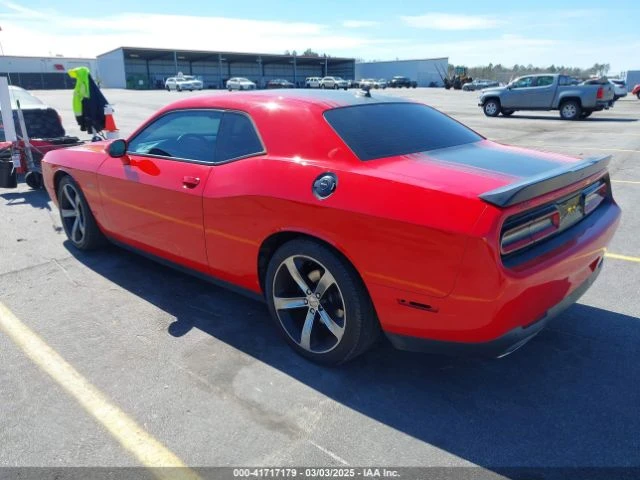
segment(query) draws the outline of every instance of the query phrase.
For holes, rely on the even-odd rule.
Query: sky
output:
[[[499,63],[509,66],[516,64],[543,66],[556,65],[588,67],[596,63],[610,63],[612,73],[640,68],[640,3],[636,0],[620,0],[613,2],[585,0],[556,0],[484,2],[460,0],[449,2],[421,0],[322,0],[318,2],[303,0],[192,0],[185,2],[103,0],[99,2],[59,0],[17,0],[12,2],[0,0],[0,43],[5,55],[45,56],[50,55],[93,57],[121,46],[270,53],[302,52],[308,48],[333,56],[355,57],[364,61],[448,57],[451,64],[473,66]]]

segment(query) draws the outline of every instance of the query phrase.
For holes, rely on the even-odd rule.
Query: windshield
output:
[[[422,152],[480,141],[482,137],[446,115],[428,106],[415,103],[380,103],[378,104],[350,106],[329,110],[324,113],[325,118],[354,153],[363,161]]]
[[[17,108],[17,104],[16,100],[19,101],[22,108],[26,107],[41,106],[45,104],[42,101],[35,97],[25,90],[21,88],[15,87],[10,86],[9,89],[12,108],[15,109]]]

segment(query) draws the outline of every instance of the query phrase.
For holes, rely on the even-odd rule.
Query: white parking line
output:
[[[17,318],[5,305],[0,302],[0,331],[6,334],[41,370],[47,374],[73,398],[127,450],[144,466],[153,469],[151,474],[160,479],[176,479],[195,480],[200,478],[194,471],[189,469],[180,459],[129,417],[119,408],[109,401],[106,396],[95,387],[33,331]],[[165,469],[159,467],[174,467]]]
[[[323,452],[328,455],[335,460],[349,467],[349,463],[334,453],[314,442],[310,440],[308,440],[310,443]]]

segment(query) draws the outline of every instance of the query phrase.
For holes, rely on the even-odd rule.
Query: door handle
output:
[[[186,188],[195,188],[200,182],[200,178],[198,177],[188,176],[184,176],[183,179],[183,186]]]

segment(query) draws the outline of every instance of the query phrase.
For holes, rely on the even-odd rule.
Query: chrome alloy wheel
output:
[[[346,322],[346,314],[344,298],[334,277],[326,267],[313,258],[302,255],[294,255],[285,259],[279,266],[273,279],[273,301],[278,319],[288,336],[302,348],[311,353],[328,353],[339,345],[345,332]]]
[[[575,104],[570,102],[563,105],[562,109],[562,113],[563,117],[568,118],[572,118],[576,116],[577,114],[577,108]]]
[[[60,209],[61,219],[65,230],[70,240],[76,244],[81,244],[85,236],[86,228],[84,206],[79,193],[73,185],[67,183],[63,187],[63,195],[61,196]]]
[[[488,115],[494,115],[496,114],[498,110],[498,106],[494,101],[490,101],[486,106],[485,109]]]

